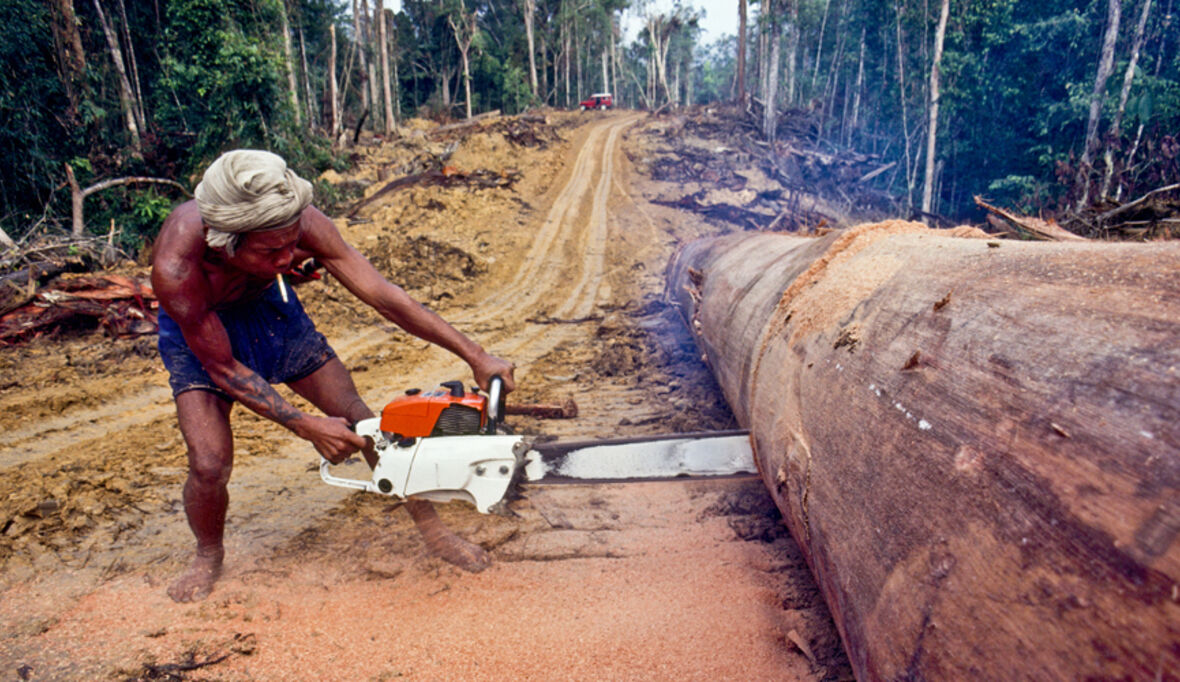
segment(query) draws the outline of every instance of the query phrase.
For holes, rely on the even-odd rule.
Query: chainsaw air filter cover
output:
[[[380,431],[402,438],[412,438],[448,435],[470,435],[479,433],[487,418],[487,398],[479,393],[465,391],[462,382],[448,380],[432,391],[423,392],[419,389],[412,389],[387,404],[381,412]]]

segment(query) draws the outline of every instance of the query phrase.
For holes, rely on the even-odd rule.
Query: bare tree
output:
[[[298,85],[291,38],[291,33],[285,0],[279,2],[281,30],[283,34],[283,43],[285,59],[285,65],[288,79],[289,95],[297,126],[302,126],[302,115],[298,95]]]
[[[338,95],[338,86],[336,73],[337,65],[337,43],[335,22],[329,25],[330,46],[329,63],[328,67],[329,75],[328,83],[331,119],[330,128],[333,145],[339,137],[341,131],[340,110]]]
[[[896,26],[899,92],[902,118],[907,185],[906,207],[908,211],[913,205],[913,192],[912,169],[914,165],[911,158],[911,144],[908,120],[907,94],[904,65],[906,52],[903,39],[902,24],[903,6],[899,3],[896,7]]]
[[[765,88],[764,92],[763,133],[766,140],[771,142],[775,141],[777,133],[777,101],[778,73],[780,57],[780,34],[778,18],[776,14],[777,4],[774,0],[764,0],[769,32],[769,50],[764,56],[766,78],[764,80]]]
[[[536,61],[535,57],[536,49],[535,43],[534,22],[536,10],[536,0],[522,0],[522,3],[525,25],[528,49],[530,82],[532,94],[535,100],[538,95],[538,82]]]
[[[1114,170],[1113,149],[1121,136],[1121,126],[1138,62],[1145,39],[1145,29],[1153,0],[1144,0],[1137,26],[1130,59],[1125,72],[1118,108],[1108,136],[1109,140],[1104,153],[1105,167],[1100,197],[1104,198],[1108,197]]]
[[[745,78],[746,63],[747,15],[747,0],[739,0],[739,26],[737,40],[737,60],[735,80],[735,97],[740,107],[744,109],[746,101]]]
[[[137,155],[142,155],[142,148],[140,136],[141,127],[136,114],[135,99],[127,73],[118,39],[100,4],[99,0],[93,0],[97,16],[106,39],[111,59],[116,71],[120,101],[124,115],[126,128],[131,138],[132,148]]]
[[[452,29],[461,58],[465,91],[465,107],[467,120],[472,118],[472,101],[469,54],[472,43],[477,35],[476,16],[475,12],[467,13],[464,3],[460,0],[458,11],[447,16],[448,22]]]
[[[922,201],[922,212],[928,214],[932,212],[935,166],[939,103],[940,68],[949,13],[949,0],[942,0],[939,21],[935,36],[934,53],[930,71],[929,94],[930,99],[925,171]]]
[[[1098,143],[1098,129],[1107,81],[1113,70],[1114,54],[1119,28],[1121,9],[1121,0],[1108,0],[1108,15],[1100,59],[1090,103],[1089,115],[1083,153],[1078,167],[1077,182],[1082,190],[1077,206],[1079,210],[1088,204],[1090,195],[1089,184],[1092,163]]]
[[[378,28],[377,32],[379,44],[380,64],[383,92],[384,108],[384,131],[387,136],[393,135],[395,120],[393,113],[392,96],[389,68],[389,51],[387,37],[388,32],[383,4],[383,0],[375,0],[375,17]]]

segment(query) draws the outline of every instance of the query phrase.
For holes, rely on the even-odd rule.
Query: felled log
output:
[[[687,244],[669,265],[669,293],[678,303],[740,423],[751,430],[761,475],[817,578],[859,679],[1175,679],[1180,669],[1180,249],[1180,244],[1039,243],[953,238],[910,222],[857,227],[816,239],[759,233],[738,233]]]

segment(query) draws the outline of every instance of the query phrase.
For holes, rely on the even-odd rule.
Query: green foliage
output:
[[[47,3],[31,2],[2,2],[0,6],[0,25],[5,27],[0,44],[0,159],[0,224],[10,236],[19,237],[30,226],[32,216],[40,216],[63,172],[61,161],[73,155],[76,149],[76,130],[68,124],[70,107],[61,81],[57,78]]]

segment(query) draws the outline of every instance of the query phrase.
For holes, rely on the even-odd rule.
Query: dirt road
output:
[[[441,508],[449,524],[490,551],[496,563],[482,574],[466,574],[427,555],[406,514],[378,495],[346,492],[320,483],[311,446],[240,408],[234,414],[237,454],[230,490],[226,571],[209,600],[175,605],[163,588],[187,562],[192,542],[179,501],[185,456],[153,339],[116,343],[96,335],[55,344],[5,349],[0,354],[0,512],[0,679],[549,679],[840,679],[849,675],[835,632],[805,566],[758,481],[535,487],[516,507],[518,519],[484,516],[459,503]],[[489,194],[460,189],[411,188],[339,224],[342,232],[392,278],[490,350],[517,362],[519,390],[511,401],[578,401],[580,417],[566,421],[511,420],[517,431],[586,437],[732,426],[716,388],[679,323],[661,300],[663,266],[678,242],[717,230],[696,218],[648,203],[662,188],[639,174],[630,160],[650,153],[653,123],[635,114],[564,116],[563,140],[544,149],[518,149],[494,133],[471,135],[449,159],[461,167],[514,167],[523,173],[513,190]],[[470,375],[456,358],[408,336],[355,303],[337,283],[301,286],[299,296],[355,377],[364,398],[376,409],[403,389]],[[378,186],[379,169],[396,165],[394,152],[379,147],[362,156],[348,179]],[[344,473],[363,478],[361,464]]]

